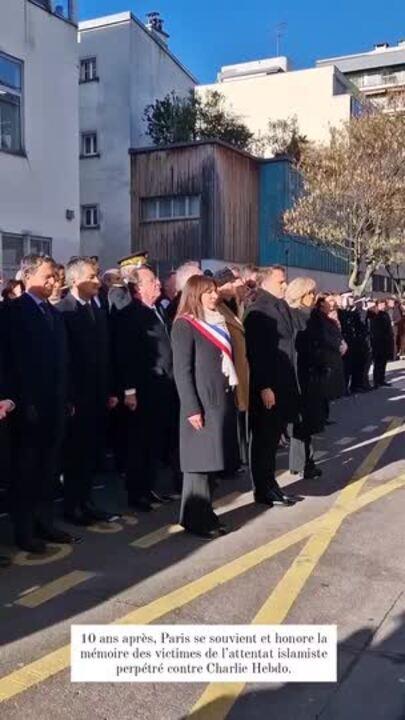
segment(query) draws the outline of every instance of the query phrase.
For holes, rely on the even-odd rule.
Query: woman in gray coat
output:
[[[218,296],[214,279],[203,276],[194,276],[187,282],[173,327],[172,334],[175,379],[180,400],[180,456],[181,468],[184,475],[180,522],[187,531],[206,537],[216,537],[226,531],[213,510],[211,494],[211,480],[215,474],[225,470],[234,470],[239,464],[237,440],[236,409],[234,389],[238,382],[234,365],[231,337],[224,318],[216,309]]]

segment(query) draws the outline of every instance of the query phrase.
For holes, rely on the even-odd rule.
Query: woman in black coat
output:
[[[215,281],[204,276],[195,276],[189,279],[183,292],[177,316],[172,329],[172,338],[175,379],[180,400],[180,464],[184,475],[180,519],[180,523],[187,531],[207,537],[216,537],[225,532],[212,508],[210,481],[216,473],[237,468],[239,464],[237,441],[236,408],[233,389],[238,382],[232,357],[231,337],[223,317],[216,309],[218,298]]]
[[[302,473],[305,479],[320,477],[322,473],[315,465],[311,435],[323,432],[326,418],[325,407],[325,396],[323,386],[324,369],[321,363],[322,335],[318,331],[316,324],[311,323],[311,310],[314,304],[316,293],[316,282],[310,278],[298,277],[289,284],[286,294],[286,300],[290,306],[290,310],[293,320],[296,333],[295,341],[297,374],[300,393],[300,421],[293,424],[290,428],[291,435],[289,465],[290,471],[296,473]]]
[[[315,308],[312,312],[309,325],[311,333],[319,338],[320,343],[319,348],[319,364],[323,371],[323,391],[327,401],[334,401],[346,394],[346,388],[343,360],[342,358],[347,350],[347,346],[343,338],[340,325],[337,319],[331,317],[332,308],[327,297],[321,296],[316,303]]]

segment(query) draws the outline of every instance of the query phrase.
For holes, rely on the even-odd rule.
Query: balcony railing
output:
[[[360,76],[351,78],[351,81],[360,89],[364,90],[388,86],[396,87],[397,86],[405,85],[405,70],[391,73],[378,74],[378,73]]]

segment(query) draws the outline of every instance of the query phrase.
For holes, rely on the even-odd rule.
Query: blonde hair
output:
[[[297,277],[288,284],[285,297],[286,302],[292,307],[299,308],[302,304],[302,299],[311,292],[316,290],[316,282],[312,278],[306,277]]]

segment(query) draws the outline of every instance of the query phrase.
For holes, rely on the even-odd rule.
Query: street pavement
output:
[[[292,508],[277,507],[270,509],[254,505],[247,472],[221,481],[217,491],[218,510],[233,532],[212,542],[186,535],[176,526],[178,503],[163,506],[149,514],[128,514],[121,480],[112,474],[101,477],[96,498],[124,514],[114,525],[101,524],[83,531],[84,543],[71,547],[53,546],[46,557],[36,558],[13,549],[8,516],[0,517],[0,552],[13,556],[13,566],[0,572],[0,716],[2,720],[84,720],[181,720],[189,717],[195,720],[251,720],[272,718],[287,720],[405,720],[405,558],[404,554],[405,478],[405,362],[391,363],[388,376],[392,387],[343,399],[331,407],[334,421],[325,434],[315,439],[318,461],[323,471],[322,479],[305,481],[286,472],[287,451],[279,454],[280,482],[288,492],[304,498]],[[110,623],[119,621],[132,624],[251,624],[338,624],[338,682],[297,684],[136,684],[71,684],[69,665],[70,625]]]

